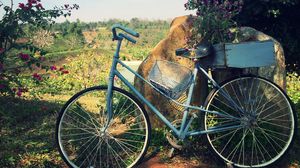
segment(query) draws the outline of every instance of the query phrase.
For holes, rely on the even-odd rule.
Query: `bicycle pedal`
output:
[[[192,113],[192,117],[194,118],[198,118],[198,115],[196,113]]]
[[[169,151],[167,156],[170,158],[172,158],[174,155],[175,148],[173,146]]]
[[[226,163],[226,168],[233,168],[233,165],[230,163]]]

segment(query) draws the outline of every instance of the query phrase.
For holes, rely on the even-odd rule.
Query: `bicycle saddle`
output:
[[[193,49],[181,48],[176,50],[176,52],[175,52],[177,56],[184,56],[182,57],[197,59],[202,58],[208,56],[213,52],[213,48],[211,43],[210,43],[204,42],[206,43],[200,43],[196,45]]]

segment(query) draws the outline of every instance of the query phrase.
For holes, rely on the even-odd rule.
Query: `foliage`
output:
[[[36,92],[42,94],[46,94],[46,93],[54,95],[59,94],[70,93],[74,93],[84,89],[95,85],[100,82],[101,84],[105,84],[107,80],[108,72],[110,68],[113,53],[103,50],[94,51],[90,51],[86,50],[86,52],[80,54],[74,58],[66,58],[66,64],[61,65],[60,67],[56,66],[50,66],[52,73],[48,75],[44,75],[44,80],[39,83],[38,85],[34,83],[28,79],[27,80],[23,80],[24,84],[28,84],[31,88],[35,88],[35,90],[28,90],[32,93]]]
[[[47,52],[59,52],[68,50],[72,50],[79,49],[84,47],[85,41],[83,33],[83,29],[80,21],[78,19],[76,22],[72,22],[66,21],[62,23],[58,23],[54,25],[53,25],[49,28],[50,30],[54,35],[54,44],[43,49]]]
[[[290,72],[287,76],[287,88],[288,94],[292,101],[296,104],[300,104],[300,76],[295,72],[291,73]]]
[[[8,95],[6,94],[21,96],[23,92],[25,92],[28,90],[26,86],[22,85],[21,80],[19,77],[20,72],[24,71],[27,69],[47,69],[48,67],[41,64],[44,60],[44,58],[41,54],[40,50],[35,46],[31,44],[29,40],[24,39],[25,33],[25,29],[28,28],[34,33],[36,27],[40,27],[45,28],[49,23],[53,23],[53,19],[58,17],[62,15],[69,16],[72,9],[78,9],[77,5],[72,6],[66,5],[60,8],[56,7],[55,9],[50,10],[46,10],[42,5],[41,0],[28,0],[27,3],[19,3],[18,7],[14,10],[14,1],[12,0],[10,6],[0,3],[0,7],[4,10],[4,14],[0,22],[0,94]],[[40,82],[42,79],[41,75],[36,73],[31,76],[27,76],[27,78],[33,78],[36,83]],[[25,50],[18,53],[20,49]]]
[[[185,5],[186,9],[191,10],[196,10],[196,16],[193,21],[193,25],[192,34],[189,40],[189,44],[192,46],[197,44],[203,40],[205,41],[209,41],[213,43],[224,42],[232,42],[235,34],[237,33],[229,30],[238,26],[236,24],[232,19],[235,16],[240,12],[242,8],[243,2],[242,0],[189,0]]]
[[[285,51],[286,62],[291,65],[288,67],[293,69],[290,70],[298,70],[299,74],[299,65],[300,43],[299,41],[300,37],[300,24],[296,21],[300,21],[300,15],[299,11],[300,7],[300,3],[299,0],[255,0],[257,1],[249,0],[244,0],[243,11],[234,19],[243,26],[248,26],[253,27],[263,32],[264,32],[278,40],[283,46]]]
[[[59,110],[65,101],[77,91],[90,86],[106,82],[111,58],[116,44],[111,41],[110,26],[113,22],[102,22],[92,23],[86,27],[89,23],[80,22],[77,26],[81,27],[83,34],[91,31],[96,34],[95,38],[90,41],[95,41],[87,47],[82,46],[82,49],[72,49],[69,51],[66,47],[59,51],[55,52],[50,49],[46,51],[40,50],[47,59],[44,63],[49,68],[46,74],[46,70],[22,71],[18,76],[19,80],[23,85],[28,86],[29,91],[33,93],[39,92],[41,100],[24,98],[22,99],[0,96],[0,134],[1,138],[0,145],[0,167],[67,167],[59,156],[55,142],[54,135],[55,121]],[[135,24],[125,21],[121,22],[134,25],[138,27],[138,31],[141,35],[137,45],[133,46],[129,43],[123,43],[121,54],[127,60],[142,59],[141,55],[146,56],[157,43],[168,33],[169,25],[167,22],[138,20]],[[189,158],[195,154],[199,154],[198,159],[202,161],[209,162],[211,166],[215,166],[214,160],[210,162],[212,157],[203,141],[203,137],[196,137],[188,150],[184,151],[180,151],[180,155]],[[149,151],[159,149],[168,152],[169,147],[165,137],[165,133],[163,128],[152,130],[152,142]],[[299,99],[299,76],[295,74],[290,74],[288,80],[288,94],[296,105],[297,111],[300,112]],[[296,144],[291,152],[294,155],[288,160],[293,163],[299,163],[300,145],[299,146],[299,135],[296,140]],[[57,41],[58,36],[63,34],[58,30],[49,29],[50,33],[59,32],[58,35],[54,35],[54,41],[52,45],[58,46]],[[22,50],[22,58],[27,59],[26,53],[31,53],[31,46],[26,50]],[[18,55],[20,50],[18,48],[14,48],[9,51]],[[39,79],[40,73],[43,80],[38,83],[35,79]],[[64,23],[55,23],[54,27]],[[40,58],[40,54],[36,54],[35,58]],[[148,26],[146,30],[142,27]],[[54,94],[51,97],[48,93]],[[38,73],[34,77],[31,75]]]
[[[59,154],[56,148],[54,132],[56,114],[63,103],[59,102],[35,100],[28,100],[9,97],[0,97],[1,106],[0,107],[0,134],[1,138],[0,145],[0,167],[6,168],[15,167],[66,167]]]

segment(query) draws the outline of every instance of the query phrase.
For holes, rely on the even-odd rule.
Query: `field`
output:
[[[51,30],[56,33],[53,40],[51,37],[49,45],[42,46],[46,59],[46,64],[50,66],[54,65],[58,68],[68,69],[68,73],[60,75],[61,71],[56,71],[49,74],[42,70],[34,72],[42,73],[45,77],[43,81],[36,83],[26,78],[25,77],[34,73],[27,71],[21,74],[20,78],[24,77],[21,82],[29,87],[29,93],[25,93],[22,97],[0,96],[0,167],[4,168],[17,167],[67,167],[62,160],[57,150],[55,139],[55,130],[56,118],[63,104],[74,94],[80,90],[99,84],[103,84],[107,83],[107,77],[114,49],[116,45],[111,39],[110,27],[112,23],[99,23],[93,26],[88,27],[87,24],[77,23],[77,27],[81,28],[81,33],[77,34],[72,34],[75,32],[62,32],[59,24]],[[150,149],[149,155],[159,153],[156,158],[160,163],[171,166],[178,164],[190,163],[190,166],[199,167],[220,167],[201,139],[189,150],[177,152],[177,156],[171,159],[166,156],[170,146],[164,137],[167,130],[164,128],[153,128],[153,137]],[[148,54],[155,45],[167,35],[169,23],[164,21],[140,23],[139,25],[129,25],[133,23],[125,23],[137,30],[141,35],[136,45],[125,42],[122,51],[121,58],[128,61],[145,59]],[[287,92],[291,98],[300,116],[300,78],[298,74],[294,72],[289,72],[287,80],[288,84],[287,88]],[[299,167],[300,161],[300,135],[295,138],[295,143],[282,167]]]

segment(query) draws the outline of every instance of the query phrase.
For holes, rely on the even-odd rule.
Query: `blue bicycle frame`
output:
[[[190,127],[192,122],[197,116],[193,114],[189,119],[188,115],[190,110],[197,110],[203,112],[209,113],[224,117],[229,118],[233,120],[240,121],[241,119],[228,114],[215,111],[206,110],[203,106],[197,107],[199,106],[190,106],[194,89],[196,82],[196,77],[199,70],[210,80],[215,88],[219,89],[219,93],[223,95],[232,105],[235,108],[243,114],[243,110],[239,108],[237,104],[228,95],[217,83],[214,79],[210,77],[206,71],[201,66],[199,62],[196,62],[195,67],[193,73],[193,78],[191,86],[189,88],[187,100],[184,105],[172,99],[163,93],[144,78],[122,62],[119,58],[120,58],[119,54],[123,38],[119,36],[116,50],[113,59],[109,77],[107,98],[107,103],[108,117],[110,122],[113,115],[112,104],[112,89],[114,85],[114,77],[117,76],[136,96],[138,98],[154,112],[169,128],[173,131],[174,135],[181,139],[185,139],[188,136],[192,136],[231,130],[243,127],[243,125],[231,125],[219,127],[213,127],[208,130],[199,130],[187,131]],[[132,73],[137,77],[148,84],[158,92],[172,100],[175,103],[184,107],[184,111],[182,120],[180,128],[178,129],[155,107],[124,77],[117,69],[117,64],[119,64]]]

